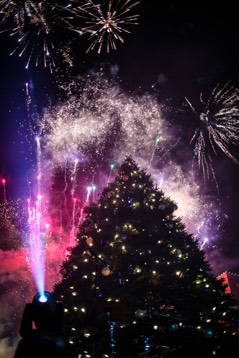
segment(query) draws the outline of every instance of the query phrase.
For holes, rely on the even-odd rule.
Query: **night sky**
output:
[[[193,148],[188,145],[195,125],[193,114],[189,108],[185,111],[186,104],[185,97],[189,99],[196,107],[199,103],[200,94],[209,95],[215,86],[229,82],[239,89],[239,24],[236,3],[231,1],[223,2],[214,1],[202,2],[143,0],[137,8],[139,15],[139,24],[130,26],[130,34],[122,34],[125,43],[117,42],[117,48],[107,53],[104,47],[99,55],[96,49],[86,53],[89,42],[85,37],[79,37],[78,42],[72,41],[74,65],[71,71],[71,76],[81,76],[93,68],[118,69],[117,77],[126,92],[151,93],[157,96],[159,102],[169,105],[170,109],[167,113],[169,120],[173,119],[175,134],[181,137],[180,143],[174,150],[173,154],[184,168],[188,169],[189,158],[193,156]],[[28,115],[26,103],[26,82],[31,83],[32,102],[40,113],[49,100],[55,99],[61,65],[58,63],[58,71],[50,73],[49,69],[32,65],[25,69],[24,57],[8,56],[15,45],[15,39],[2,34],[0,38],[1,50],[0,87],[0,177],[7,180],[6,187],[8,198],[26,195],[26,175],[34,162],[34,152],[26,139]],[[239,192],[238,188],[239,176],[239,166],[218,149],[218,155],[213,158],[213,164],[219,187],[219,194],[215,189],[215,184],[212,179],[208,180],[203,178],[202,171],[197,173],[204,195],[218,203],[223,213],[220,236],[216,244],[216,251],[221,254],[213,259],[213,263],[224,270],[229,270],[239,274],[239,252],[238,233],[239,229],[238,210]],[[239,159],[239,148],[234,146],[233,153]],[[60,32],[56,37],[61,38]]]

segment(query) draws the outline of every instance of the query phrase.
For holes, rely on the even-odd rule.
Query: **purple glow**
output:
[[[45,286],[45,243],[48,229],[49,229],[48,223],[45,221],[43,213],[44,212],[43,207],[45,203],[43,195],[41,193],[41,185],[40,181],[41,173],[41,154],[40,141],[38,137],[37,138],[37,193],[33,203],[32,203],[31,199],[28,199],[28,217],[29,237],[28,248],[29,246],[30,265],[34,280],[39,292],[44,292]]]
[[[45,285],[45,264],[44,266],[45,256],[44,252],[45,250],[44,243],[45,241],[44,232],[42,229],[42,207],[41,200],[38,199],[35,204],[36,205],[31,205],[31,201],[28,201],[28,214],[29,236],[29,247],[30,263],[33,276],[37,287],[40,292],[44,291]]]

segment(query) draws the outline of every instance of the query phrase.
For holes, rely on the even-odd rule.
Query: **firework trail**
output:
[[[107,53],[112,49],[116,49],[116,45],[117,41],[124,42],[122,35],[122,33],[130,33],[128,29],[127,30],[128,25],[134,25],[138,24],[138,14],[131,14],[132,9],[139,5],[141,1],[125,0],[102,0],[101,2],[94,0],[87,0],[87,6],[79,8],[79,15],[84,19],[85,25],[81,31],[85,34],[90,34],[89,39],[91,43],[86,52],[98,48],[98,53],[100,53],[105,43],[106,45]]]
[[[28,242],[30,267],[32,271],[35,282],[39,292],[44,292],[45,288],[45,260],[46,240],[49,226],[46,220],[46,214],[47,216],[45,199],[43,194],[42,181],[42,155],[40,138],[36,137],[37,168],[37,189],[36,198],[28,198],[28,227],[29,229]]]
[[[76,223],[76,205],[77,199],[75,198],[73,198],[73,202],[72,217],[72,222],[71,237],[72,245],[74,245],[74,241],[73,240],[75,239]]]
[[[150,167],[154,159],[158,146],[160,143],[160,138],[158,135],[155,140],[155,147],[154,147],[152,155],[150,160],[149,167]]]
[[[8,202],[7,201],[6,192],[6,179],[3,178],[2,181],[3,191],[3,195],[4,203]]]
[[[214,88],[210,97],[205,101],[200,97],[201,104],[203,105],[203,109],[199,112],[195,109],[189,100],[185,98],[188,104],[198,120],[198,125],[191,139],[190,144],[195,143],[194,150],[194,158],[196,158],[200,169],[202,169],[204,177],[209,178],[211,173],[216,183],[216,178],[213,166],[212,156],[218,154],[216,149],[220,149],[223,153],[237,164],[239,164],[239,162],[232,152],[231,148],[239,145],[239,90],[228,83],[223,86],[218,85]]]
[[[115,165],[116,164],[112,163],[110,165],[110,172],[107,180],[107,184],[109,184],[112,178],[112,174],[115,167]]]
[[[72,172],[71,178],[72,184],[72,188],[71,192],[72,194],[72,198],[74,198],[76,187],[77,184],[76,181],[77,168],[78,164],[78,159],[75,159],[74,164],[74,166]]]

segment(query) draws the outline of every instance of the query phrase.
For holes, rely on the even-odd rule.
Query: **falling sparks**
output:
[[[188,104],[198,120],[198,125],[191,139],[190,144],[195,143],[194,150],[194,155],[198,162],[199,168],[201,168],[205,177],[209,178],[211,173],[215,181],[216,181],[212,157],[218,154],[217,149],[220,149],[223,153],[237,164],[239,164],[238,160],[231,151],[232,146],[238,146],[239,142],[239,90],[228,83],[223,86],[216,86],[213,90],[211,96],[204,102],[201,96],[200,100],[203,105],[203,109],[199,112],[194,108],[190,101],[186,98]]]
[[[140,1],[122,0],[102,0],[101,2],[94,0],[87,0],[87,6],[80,9],[80,13],[85,22],[85,26],[82,30],[84,34],[89,34],[89,40],[92,42],[88,48],[87,52],[97,47],[99,54],[106,43],[106,48],[108,53],[111,49],[115,50],[117,41],[124,42],[122,35],[122,33],[129,33],[128,25],[134,25],[138,24],[138,14],[131,14],[133,9],[140,4]]]
[[[24,201],[20,199],[14,200],[9,199],[8,201],[3,201],[0,205],[0,230],[1,244],[2,242],[1,248],[5,246],[8,247],[10,243],[17,247],[19,247],[24,240],[26,236],[23,232],[26,230],[27,216],[27,212],[26,207]],[[9,239],[9,244],[8,242]]]

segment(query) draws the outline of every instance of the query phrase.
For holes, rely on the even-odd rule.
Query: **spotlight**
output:
[[[23,314],[20,329],[20,334],[22,338],[19,342],[15,353],[14,358],[61,358],[70,357],[70,353],[67,351],[67,347],[65,333],[64,311],[62,303],[57,302],[50,293],[46,291],[36,293],[31,303],[26,304]]]
[[[45,295],[41,295],[38,299],[39,299],[39,302],[44,303],[48,302],[47,301],[47,297]]]
[[[48,302],[51,298],[51,294],[49,292],[45,291],[41,292],[38,292],[35,296],[33,300],[33,302],[37,302],[44,303]]]

